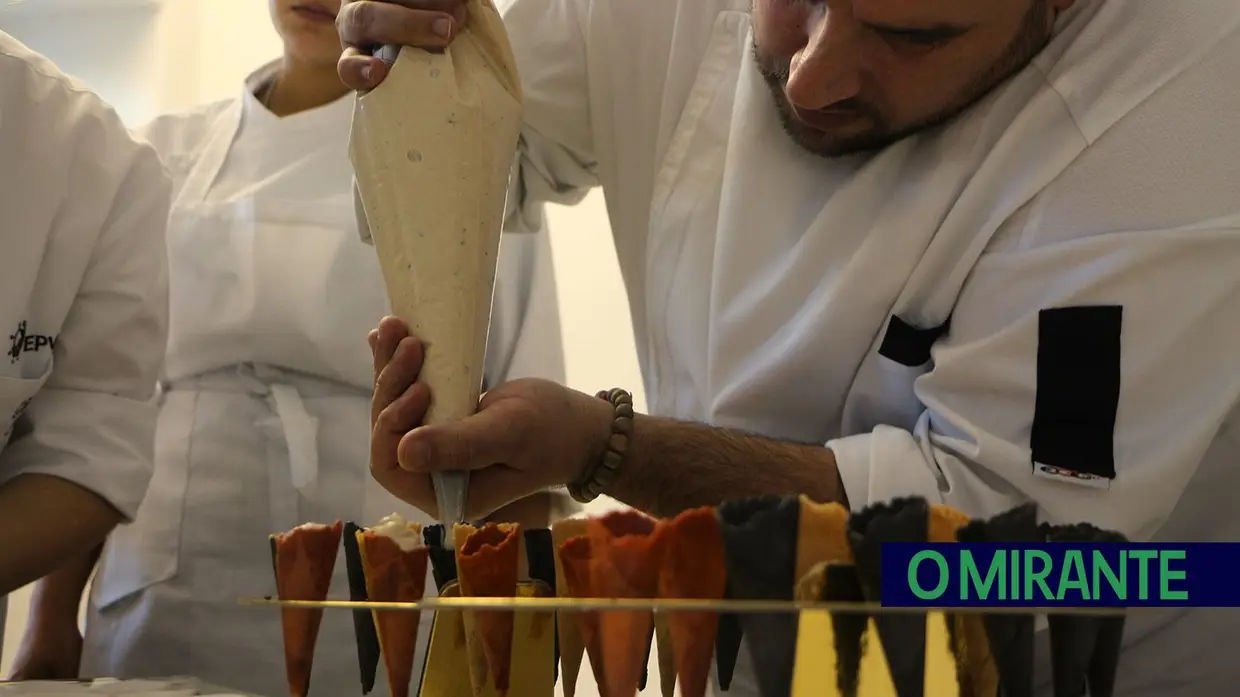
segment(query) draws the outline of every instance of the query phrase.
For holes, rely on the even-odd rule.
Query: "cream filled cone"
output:
[[[442,54],[404,47],[381,85],[356,100],[350,149],[362,211],[379,257],[393,313],[408,323],[413,333],[428,346],[420,375],[434,395],[425,423],[450,421],[475,413],[480,392],[507,186],[521,126],[522,96],[514,59],[499,14],[490,0],[467,0],[468,18],[458,36]],[[457,518],[465,487],[448,497],[445,484],[462,484],[463,474],[454,481],[435,480],[441,519]]]

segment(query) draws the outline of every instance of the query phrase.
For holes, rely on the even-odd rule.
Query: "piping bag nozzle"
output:
[[[455,524],[465,522],[464,516],[469,484],[469,473],[466,471],[434,472],[432,478],[440,522],[447,528]],[[445,545],[451,545],[450,536],[445,534]]]

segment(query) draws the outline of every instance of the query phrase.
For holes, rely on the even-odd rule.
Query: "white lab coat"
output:
[[[152,399],[167,330],[167,274],[162,236],[167,222],[170,182],[153,149],[132,139],[113,110],[92,93],[8,35],[0,32],[0,200],[6,249],[0,260],[0,333],[8,337],[0,369],[0,486],[21,474],[36,473],[61,477],[97,493],[129,518],[135,514],[150,479],[156,409]],[[3,624],[4,597],[0,595],[0,628]]]
[[[1240,130],[1234,126],[1240,93],[1231,88],[1240,59],[1240,5],[1233,1],[1119,2],[1080,0],[1059,21],[1055,38],[1034,63],[945,127],[911,137],[873,156],[830,160],[809,155],[783,134],[767,88],[753,66],[748,0],[514,0],[504,12],[525,89],[525,131],[509,223],[521,227],[520,203],[573,202],[594,186],[603,187],[632,313],[648,399],[653,413],[831,446],[852,506],[915,493],[982,517],[1031,500],[1051,522],[1091,521],[1141,540],[1240,540],[1237,402],[1240,395]],[[1129,621],[1118,695],[1195,696],[1230,692],[1240,678],[1240,618],[1232,611],[1137,612]],[[754,694],[741,676],[732,694]]]
[[[353,97],[281,120],[270,113],[250,93],[261,71],[239,98],[156,120],[144,131],[164,157],[176,184],[168,241],[171,276],[171,325],[152,485],[135,523],[113,534],[93,586],[82,669],[85,676],[147,677],[186,674],[258,695],[286,693],[279,611],[237,605],[238,599],[274,593],[267,535],[307,521],[353,520],[365,525],[394,510],[426,523],[425,517],[383,490],[368,473],[369,402],[373,376],[366,335],[389,310],[375,251],[359,242],[353,218],[350,166],[347,153]],[[486,370],[491,381],[533,376],[563,380],[562,352],[547,236],[523,236],[503,246]],[[328,612],[321,627],[311,690],[322,695],[361,694],[350,612]],[[348,598],[343,552],[333,582],[333,597]],[[387,694],[381,670],[377,694]],[[424,644],[429,635],[427,615],[421,635]]]

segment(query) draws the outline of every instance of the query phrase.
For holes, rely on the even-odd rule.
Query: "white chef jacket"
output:
[[[8,236],[0,274],[0,327],[9,338],[5,359],[0,361],[0,413],[5,421],[0,436],[0,484],[26,472],[61,476],[98,494],[129,518],[136,511],[150,476],[155,409],[152,399],[167,329],[167,280],[163,241],[169,202],[169,180],[153,149],[132,139],[113,110],[100,99],[13,38],[0,31],[0,206]]]
[[[629,299],[651,412],[832,447],[852,506],[914,493],[983,517],[1032,500],[1049,522],[1089,521],[1142,540],[1240,540],[1237,404],[1240,397],[1240,166],[1239,91],[1231,88],[1240,59],[1240,5],[1231,0],[1180,2],[1077,2],[1058,22],[1054,39],[1032,64],[947,125],[904,140],[874,155],[824,160],[797,147],[783,134],[767,87],[753,66],[748,0],[513,0],[504,15],[524,84],[526,121],[508,224],[516,230],[526,222],[520,205],[550,200],[571,204],[596,185],[603,188]],[[1197,696],[1235,690],[1240,621],[1227,611],[1138,612],[1129,620],[1118,694]]]
[[[369,475],[369,420],[374,368],[364,337],[390,311],[377,256],[356,237],[348,148],[353,97],[283,118],[275,117],[252,94],[270,68],[256,72],[238,98],[158,118],[143,131],[163,157],[176,183],[168,237],[171,319],[155,453],[155,474],[135,521],[111,536],[92,588],[81,667],[83,675],[137,678],[186,673],[251,694],[278,695],[285,691],[279,612],[237,605],[237,599],[275,592],[267,535],[310,521],[353,520],[363,525],[395,511],[424,524],[432,521],[389,494]],[[543,234],[519,237],[501,248],[486,372],[492,382],[534,376],[563,381],[563,358],[548,238]],[[315,694],[349,694],[360,691],[351,614],[326,613],[319,630],[318,654],[312,683]],[[333,597],[348,597],[344,554],[340,554],[333,579]],[[429,614],[424,615],[419,652],[430,637]],[[382,668],[376,695],[387,693]]]

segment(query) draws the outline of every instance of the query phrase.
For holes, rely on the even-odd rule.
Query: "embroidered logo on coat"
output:
[[[27,332],[27,322],[23,319],[18,325],[15,332],[9,335],[11,346],[8,353],[11,363],[16,363],[21,357],[23,353],[36,353],[45,348],[54,350],[58,336],[31,333]]]

